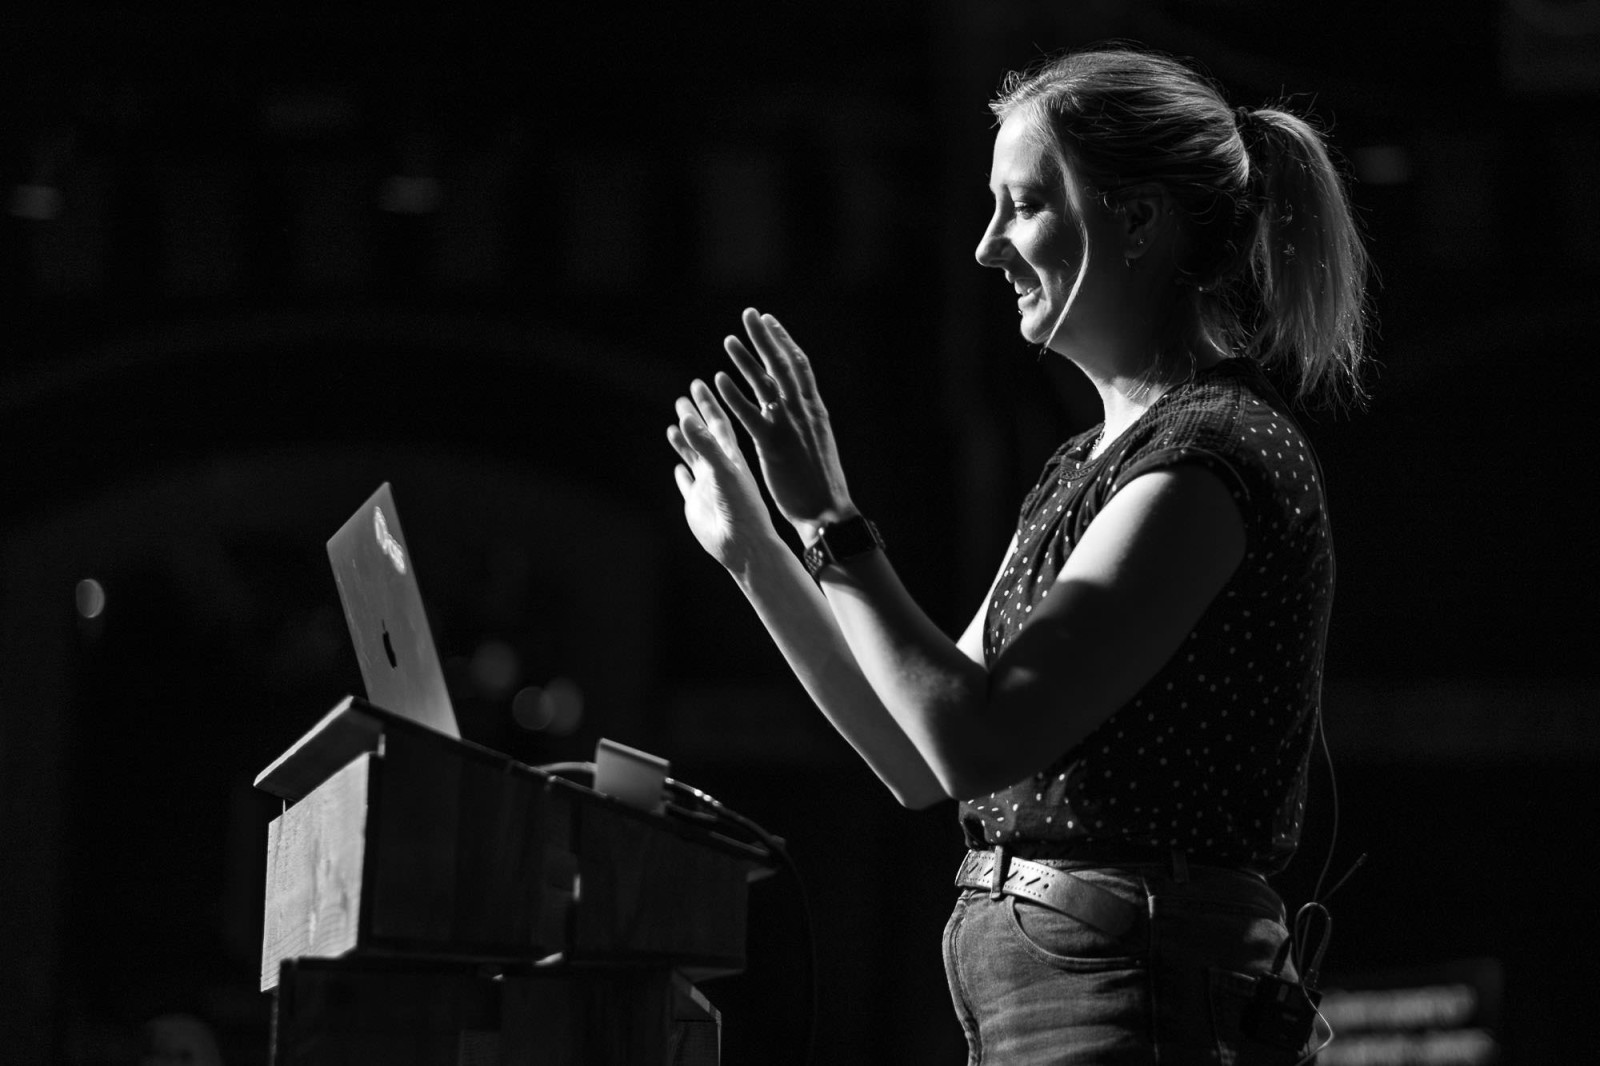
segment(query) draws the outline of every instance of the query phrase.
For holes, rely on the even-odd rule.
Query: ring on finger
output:
[[[777,401],[767,401],[762,406],[763,413],[768,415],[772,414],[778,410],[780,405]]]

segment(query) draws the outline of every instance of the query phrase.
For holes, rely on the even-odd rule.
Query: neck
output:
[[[1098,392],[1102,404],[1104,428],[1097,443],[1096,452],[1111,443],[1145,412],[1156,400],[1174,384],[1176,375],[1162,373],[1151,367],[1141,372],[1123,371],[1100,372],[1080,363],[1080,367]]]
[[[1119,431],[1142,414],[1172,385],[1154,374],[1120,376],[1093,381],[1101,399],[1107,432]]]
[[[1137,372],[1130,369],[1101,370],[1079,364],[1100,395],[1105,425],[1095,451],[1102,450],[1125,431],[1164,394],[1189,379],[1190,367],[1197,369],[1211,366],[1221,358],[1215,352],[1197,352],[1193,361],[1186,359],[1163,366],[1161,362],[1149,361]]]

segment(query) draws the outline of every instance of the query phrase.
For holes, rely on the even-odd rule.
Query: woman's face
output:
[[[1107,275],[1102,261],[1120,262],[1112,216],[1094,199],[1077,192],[1075,206],[1055,164],[1027,133],[1027,122],[1018,112],[1003,121],[996,138],[989,184],[995,210],[974,254],[981,265],[1001,270],[1016,292],[1023,337],[1031,343],[1046,344],[1064,353],[1071,343],[1088,340],[1112,293],[1098,291],[1107,287],[1096,275]],[[1080,204],[1089,233],[1090,266],[1068,320],[1063,318],[1087,250],[1078,224]]]

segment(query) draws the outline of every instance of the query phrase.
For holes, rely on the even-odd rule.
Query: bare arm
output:
[[[924,808],[950,796],[902,728],[888,712],[858,664],[822,592],[784,543],[772,542],[751,569],[733,576],[813,702],[905,807]],[[956,646],[977,665],[983,663],[982,626],[987,608],[1016,544],[1014,538],[986,597]]]
[[[1025,627],[989,671],[941,635],[912,602],[884,556],[876,553],[824,570],[822,584],[843,633],[874,690],[951,795],[964,799],[1013,784],[1080,741],[1131,697],[1172,656],[1244,556],[1244,524],[1224,484],[1200,467],[1180,467],[1140,476],[1116,494],[1075,547],[1060,575]]]
[[[920,809],[950,797],[899,724],[890,716],[858,665],[823,596],[792,552],[780,541],[774,541],[744,572],[734,577],[813,702],[904,806]]]
[[[727,566],[803,687],[828,719],[904,806],[918,808],[949,798],[921,755],[887,711],[862,673],[821,592],[787,546],[776,536],[731,427],[703,383],[696,382],[691,390],[696,400],[678,402],[679,424],[668,429],[668,440],[684,461],[675,471],[689,525],[704,547]]]

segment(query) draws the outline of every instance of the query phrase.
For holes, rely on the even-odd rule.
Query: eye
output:
[[[1024,200],[1018,200],[1013,202],[1013,209],[1015,214],[1020,218],[1026,219],[1032,217],[1041,209],[1041,205],[1034,201]]]

